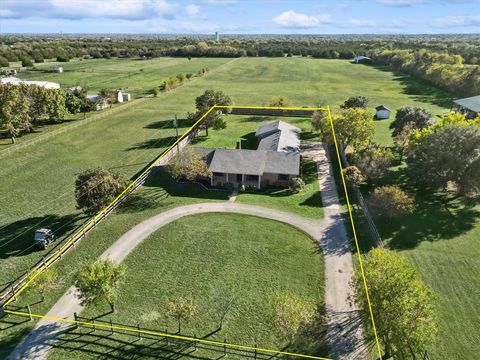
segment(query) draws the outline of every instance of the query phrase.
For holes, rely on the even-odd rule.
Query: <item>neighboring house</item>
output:
[[[454,100],[455,107],[460,113],[465,114],[467,118],[476,118],[480,113],[480,95],[476,96]]]
[[[375,108],[376,110],[376,119],[388,119],[390,116],[391,110],[384,106],[385,105],[380,105]]]
[[[131,101],[131,94],[129,93],[125,93],[124,91],[123,96],[123,100],[124,102]]]
[[[53,71],[53,72],[58,73],[63,73],[64,70],[62,66],[54,66]]]
[[[258,189],[269,186],[287,187],[291,178],[300,176],[300,150],[299,129],[287,123],[281,121],[263,122],[256,133],[258,146],[257,150],[237,149],[198,149],[206,160],[211,174],[211,186],[223,186],[229,183]]]
[[[350,61],[353,63],[359,64],[362,63],[370,62],[371,60],[371,58],[364,56],[356,56]]]
[[[109,107],[109,104],[107,99],[102,97],[103,96],[96,94],[98,95],[87,95],[86,98],[90,101],[94,103],[95,103],[95,107],[97,111],[100,110],[105,109]]]
[[[3,84],[9,84],[18,85],[22,84],[29,85],[34,85],[50,89],[59,89],[60,87],[61,86],[57,83],[46,81],[34,81],[22,80],[18,78],[11,76],[7,77],[4,77],[0,79],[0,83]]]

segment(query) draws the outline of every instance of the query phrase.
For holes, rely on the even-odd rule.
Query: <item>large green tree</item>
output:
[[[15,142],[15,138],[23,131],[29,131],[32,127],[29,114],[29,99],[20,91],[20,87],[10,84],[0,85],[0,128],[6,132],[7,136],[11,138],[13,143]]]
[[[336,137],[338,143],[345,149],[349,147],[359,150],[366,146],[372,139],[374,134],[374,124],[372,114],[361,108],[348,108],[333,115],[332,119]],[[327,116],[322,119],[321,128],[324,140],[330,143],[333,143],[333,138],[330,121]]]
[[[390,125],[390,129],[392,129],[392,135],[395,137],[401,133],[404,128],[408,124],[411,129],[421,129],[427,127],[431,118],[432,118],[432,114],[426,110],[422,108],[418,107],[402,107],[397,110],[395,119]]]
[[[192,181],[200,177],[207,177],[209,174],[208,167],[206,162],[199,152],[190,146],[186,146],[177,154],[170,160],[167,166],[168,171],[174,179],[184,179]]]
[[[209,89],[205,91],[202,95],[198,96],[195,101],[196,111],[194,114],[189,114],[189,118],[194,122],[200,119],[213,105],[224,106],[228,106],[232,104],[230,97],[221,91],[217,91]],[[225,123],[222,119],[222,114],[229,113],[230,109],[225,108],[223,109],[219,109],[213,110],[206,116],[203,118],[202,125],[206,130],[208,136],[208,128],[211,127],[221,128],[225,127]]]
[[[404,359],[408,357],[417,358],[434,342],[437,331],[437,319],[434,304],[434,296],[432,292],[423,282],[415,267],[401,255],[394,251],[378,248],[372,250],[364,256],[363,265],[366,281],[368,288],[375,326],[384,351],[384,358]],[[370,312],[367,300],[361,271],[357,270],[354,276],[353,283],[356,293],[355,301],[358,303],[364,323],[369,329],[364,333],[368,341],[373,343],[375,340],[372,335]]]
[[[75,277],[75,285],[79,292],[79,297],[82,305],[98,304],[106,301],[114,313],[115,309],[115,301],[118,295],[119,288],[124,278],[126,269],[124,265],[118,265],[108,259],[101,259],[103,260],[90,261],[85,264],[78,272]]]
[[[96,168],[98,169],[89,169],[78,175],[75,184],[75,195],[78,209],[83,209],[86,214],[93,215],[105,207],[119,195],[124,189],[127,183],[120,175],[112,172]]]
[[[473,123],[469,125],[450,124],[425,131],[420,135],[414,134],[407,159],[408,169],[411,176],[417,181],[435,189],[447,190],[449,184],[455,184],[460,194],[480,195],[480,127]]]

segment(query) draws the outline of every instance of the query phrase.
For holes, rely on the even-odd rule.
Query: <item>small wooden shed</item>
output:
[[[375,108],[376,110],[376,119],[388,119],[390,116],[391,110],[384,106],[385,105],[380,105]]]

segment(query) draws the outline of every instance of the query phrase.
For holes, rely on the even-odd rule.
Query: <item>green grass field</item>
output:
[[[124,89],[135,97],[147,95],[153,88],[158,86],[169,77],[182,73],[191,73],[196,74],[203,68],[213,69],[232,59],[212,58],[193,58],[189,60],[185,58],[157,58],[149,60],[115,59],[90,59],[86,60],[80,59],[74,59],[67,63],[50,62],[35,64],[36,69],[18,73],[21,79],[49,81],[58,82],[62,87],[79,86],[86,87],[89,93],[95,93],[103,89]],[[64,67],[64,73],[55,73],[51,70],[57,65]]]
[[[176,90],[145,101],[109,117],[0,158],[0,185],[4,191],[0,200],[0,283],[8,282],[40,258],[42,254],[28,249],[35,228],[43,226],[53,228],[64,233],[81,220],[74,205],[73,186],[76,175],[86,168],[100,166],[118,171],[129,177],[135,174],[173,140],[174,130],[169,124],[174,114],[184,117],[187,111],[192,111],[195,97],[210,88],[221,90],[231,96],[235,104],[268,104],[273,97],[288,96],[292,105],[317,105],[323,102],[336,107],[350,95],[364,95],[370,98],[370,106],[384,104],[392,109],[408,105],[425,107],[435,114],[446,113],[446,95],[420,81],[379,68],[351,64],[347,61],[298,58],[241,58],[233,62],[229,59],[216,59],[218,65],[228,63],[217,71],[210,64],[211,72],[205,77],[191,82]],[[420,212],[411,232],[408,223],[396,226],[405,238],[424,238],[428,229],[437,234],[435,241],[420,241],[405,251],[418,265],[427,283],[438,292],[442,331],[434,358],[443,358],[442,354],[448,354],[450,358],[470,358],[478,352],[471,352],[478,337],[474,321],[478,316],[478,253],[473,240],[479,237],[478,217],[470,226],[453,232],[439,231],[440,222],[429,223],[436,213]],[[37,306],[40,313],[45,312],[70,284],[75,265],[87,258],[96,257],[110,244],[133,225],[167,207],[182,203],[200,201],[194,191],[186,196],[181,190],[172,195],[154,185],[140,190],[151,195],[144,199],[144,195],[133,198],[130,212],[118,212],[103,223],[57,265],[66,274],[60,287],[51,293],[46,302]],[[1,331],[2,345],[5,350],[17,340],[21,330],[31,323]],[[386,145],[392,144],[387,121],[377,121],[376,126],[376,140]],[[138,61],[129,60],[98,60],[100,66],[103,61],[114,70],[130,62],[134,69]],[[165,70],[174,59],[165,58],[140,62],[144,64],[165,61]],[[217,199],[226,199],[226,194],[210,195]],[[437,205],[427,199],[424,207]],[[72,63],[68,65],[82,67],[83,62]],[[196,59],[199,64],[210,59]],[[183,71],[180,65],[175,73]],[[239,135],[246,133],[239,128]]]
[[[218,328],[222,311],[222,303],[231,298],[233,302],[225,317],[222,329],[205,338],[220,341],[226,339],[230,342],[277,349],[283,348],[287,343],[276,325],[272,300],[276,292],[291,294],[307,299],[314,304],[323,300],[323,262],[313,241],[300,231],[289,226],[272,221],[236,214],[202,214],[179,219],[157,231],[129,255],[124,263],[127,267],[126,281],[120,290],[116,313],[102,317],[103,321],[112,320],[119,323],[135,325],[139,322],[145,327],[153,329],[167,329],[172,332],[177,331],[177,322],[166,314],[166,303],[177,296],[193,299],[198,306],[197,316],[182,325],[182,334],[204,337]],[[92,342],[72,356],[68,350],[53,351],[51,359],[61,359],[67,356],[73,359],[96,358],[89,351],[102,351],[103,346]],[[104,314],[108,307],[99,306],[88,309],[81,314],[86,317],[94,317]],[[308,342],[322,344],[322,338],[312,334]],[[295,349],[307,353],[313,349],[313,343],[311,349]],[[129,349],[120,349],[118,357]],[[70,340],[78,344],[79,338]],[[68,345],[68,338],[63,343]]]

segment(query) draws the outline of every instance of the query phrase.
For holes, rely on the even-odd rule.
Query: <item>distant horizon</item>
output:
[[[207,35],[217,31],[221,34],[236,35],[433,35],[458,34],[478,34],[480,27],[480,0],[324,0],[320,1],[298,0],[241,1],[237,0],[35,0],[1,0],[0,5],[0,34],[117,34],[140,35]]]

